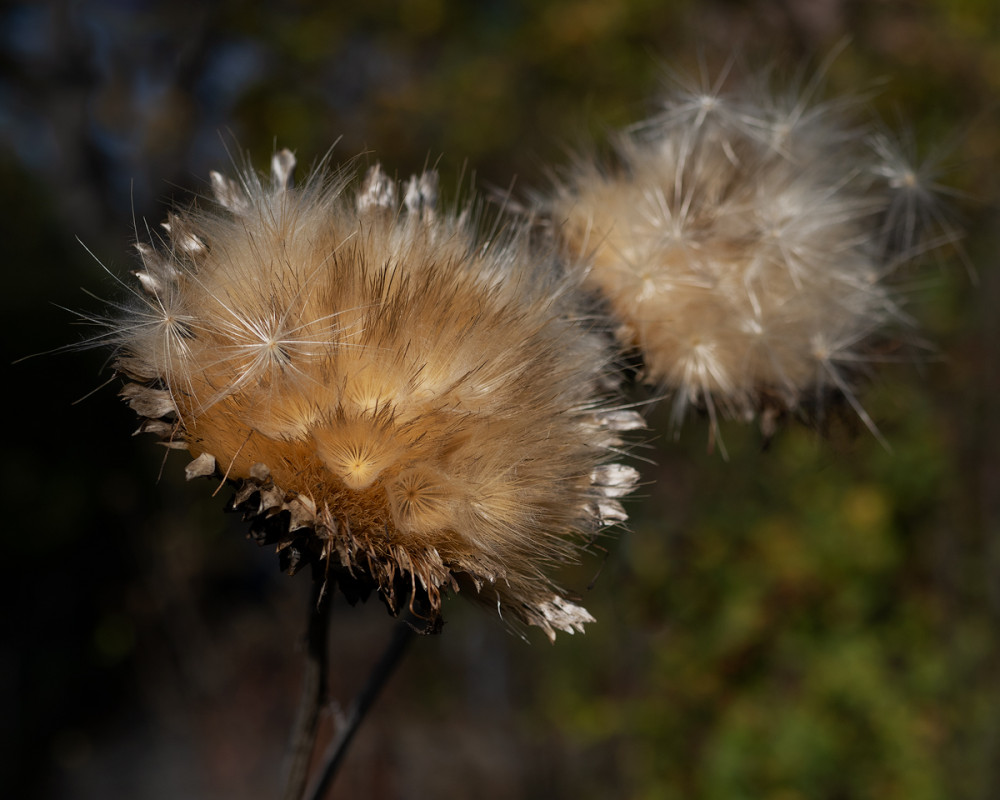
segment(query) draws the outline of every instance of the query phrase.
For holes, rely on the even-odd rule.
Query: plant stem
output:
[[[315,747],[317,729],[320,712],[325,701],[328,688],[328,635],[331,610],[331,595],[322,576],[314,576],[308,614],[307,651],[300,704],[290,746],[288,775],[282,800],[301,800],[306,785],[310,760]]]
[[[324,754],[323,762],[318,774],[306,795],[307,800],[322,800],[331,786],[356,731],[384,685],[402,658],[415,634],[413,627],[407,621],[403,620],[396,624],[391,640],[379,661],[372,671],[365,686],[353,702],[343,724]]]

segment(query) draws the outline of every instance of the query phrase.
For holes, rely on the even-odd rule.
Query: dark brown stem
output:
[[[394,629],[392,638],[381,658],[372,671],[365,686],[353,702],[342,725],[324,754],[321,767],[306,796],[309,800],[323,800],[329,790],[357,729],[377,697],[380,691],[401,660],[415,634],[413,627],[407,621],[400,621]]]
[[[308,614],[307,653],[300,704],[290,746],[288,775],[282,800],[300,800],[306,787],[309,765],[315,746],[319,716],[327,695],[328,656],[328,635],[331,611],[331,595],[323,578],[317,575],[313,581]]]

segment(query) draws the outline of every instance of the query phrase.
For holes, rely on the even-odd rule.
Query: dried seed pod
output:
[[[922,222],[939,222],[929,174],[909,167],[876,126],[856,127],[848,113],[850,100],[817,101],[818,78],[797,92],[774,92],[764,79],[727,94],[719,88],[678,90],[665,99],[659,114],[617,137],[613,165],[581,157],[549,195],[541,199],[542,212],[585,267],[587,286],[604,296],[617,320],[620,341],[642,355],[645,381],[673,392],[673,423],[677,425],[692,404],[746,420],[797,409],[831,393],[844,395],[872,431],[874,426],[853,395],[855,383],[886,326],[905,319],[887,279],[899,265],[953,235],[947,230],[934,242],[922,237]]]
[[[436,626],[444,590],[462,591],[513,620],[541,627],[548,635],[578,630],[592,618],[552,583],[547,571],[574,558],[595,530],[626,519],[618,499],[632,490],[637,471],[609,461],[621,450],[621,433],[643,426],[639,416],[617,405],[611,340],[583,319],[575,277],[565,277],[554,255],[531,252],[525,235],[515,231],[484,241],[463,216],[437,211],[437,176],[428,172],[399,186],[375,165],[357,191],[349,191],[349,176],[314,174],[296,189],[289,184],[295,160],[287,150],[274,156],[270,181],[244,170],[236,180],[212,173],[213,204],[170,215],[161,247],[140,246],[139,302],[116,323],[117,368],[133,381],[122,391],[148,428],[193,453],[187,476],[223,475],[238,486],[231,506],[249,518],[254,539],[276,545],[286,570],[319,563],[352,599],[376,589],[394,613],[415,594]]]

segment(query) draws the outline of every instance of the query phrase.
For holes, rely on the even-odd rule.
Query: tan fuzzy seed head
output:
[[[616,139],[617,164],[609,166],[581,158],[542,205],[557,231],[585,265],[585,284],[605,298],[617,320],[619,339],[642,355],[646,380],[673,393],[675,423],[692,404],[748,420],[765,407],[793,410],[812,397],[843,393],[870,427],[871,422],[853,396],[854,382],[886,327],[903,319],[887,279],[900,265],[923,252],[920,226],[930,218],[925,204],[934,200],[927,186],[913,187],[914,171],[906,167],[883,135],[851,124],[845,101],[818,102],[814,80],[801,93],[778,93],[763,84],[728,93],[715,90],[679,90],[665,99],[659,114]]]
[[[428,173],[399,185],[375,166],[355,192],[345,176],[312,175],[298,189],[289,186],[294,160],[286,150],[276,155],[267,183],[247,169],[234,180],[213,172],[214,204],[171,215],[161,247],[142,246],[136,307],[117,324],[118,369],[135,381],[125,389],[133,408],[158,432],[195,455],[188,476],[221,474],[238,485],[233,505],[249,517],[259,540],[275,543],[290,569],[312,560],[346,583],[369,581],[395,612],[413,590],[425,599],[432,623],[439,617],[442,591],[460,589],[514,621],[572,633],[592,618],[551,583],[550,568],[574,558],[595,530],[626,519],[618,498],[630,492],[638,473],[611,462],[625,432],[642,426],[638,415],[615,406],[613,352],[604,336],[583,324],[575,278],[563,276],[552,254],[534,254],[520,233],[487,242],[475,234],[464,216],[437,210],[435,174]]]

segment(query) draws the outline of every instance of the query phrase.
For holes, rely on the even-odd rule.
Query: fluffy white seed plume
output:
[[[718,89],[677,91],[664,101],[660,114],[615,139],[616,164],[580,159],[542,205],[569,248],[588,260],[585,284],[605,297],[618,321],[622,344],[641,352],[645,380],[673,391],[675,425],[691,405],[745,419],[797,409],[803,402],[834,393],[844,395],[869,427],[875,428],[853,395],[853,382],[870,357],[875,339],[888,324],[902,317],[886,279],[895,268],[927,248],[921,238],[923,222],[934,222],[929,177],[906,165],[885,135],[851,125],[848,101],[818,102],[816,81],[798,92],[774,93],[762,79],[757,87],[726,95]]]
[[[138,302],[114,328],[118,369],[132,380],[123,393],[149,430],[194,454],[187,476],[222,475],[238,484],[233,506],[250,518],[255,539],[277,545],[286,569],[317,563],[352,597],[376,588],[394,613],[415,594],[429,615],[428,628],[438,623],[442,591],[462,591],[513,620],[541,627],[548,634],[578,630],[592,617],[554,585],[547,574],[554,565],[572,560],[596,529],[626,520],[620,501],[638,478],[633,468],[610,462],[622,445],[622,432],[643,426],[639,416],[614,405],[613,347],[582,321],[576,278],[562,276],[552,255],[538,256],[516,231],[488,241],[474,234],[465,216],[437,211],[437,176],[429,171],[400,185],[375,165],[357,190],[349,190],[349,176],[314,174],[296,189],[289,183],[296,162],[289,151],[275,154],[269,182],[244,169],[235,180],[212,173],[214,204],[170,215],[160,246],[139,245]]]

